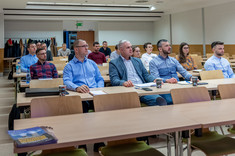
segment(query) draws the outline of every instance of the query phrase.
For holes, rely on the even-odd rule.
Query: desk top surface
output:
[[[101,90],[109,94],[115,93],[132,92],[136,92],[140,95],[138,96],[157,94],[169,94],[171,89],[184,88],[188,88],[193,87],[191,84],[187,85],[174,84],[164,83],[164,85],[162,85],[162,88],[150,87],[148,87],[152,89],[152,91],[147,91],[140,89],[135,89],[134,87],[130,87],[118,86],[113,87],[95,88],[90,90]],[[235,78],[231,78],[229,79],[218,79],[202,81],[200,82],[206,82],[209,84],[205,85],[198,85],[197,87],[205,86],[208,90],[217,90],[218,83],[219,84],[226,84],[235,83]],[[20,106],[25,106],[30,105],[32,98],[39,98],[37,97],[25,97],[25,93],[18,93],[17,96],[17,105]],[[87,93],[78,93],[71,91],[69,91],[70,94],[68,95],[77,95],[81,96],[82,100],[84,101],[88,100],[92,100],[93,98],[94,97]]]
[[[15,148],[15,152],[21,152],[51,148],[68,147],[68,146],[91,143],[132,138],[149,135],[167,133],[176,131],[187,130],[201,127],[201,125],[197,122],[187,118],[179,111],[172,111],[175,107],[146,107],[144,108],[138,108],[109,111],[91,113],[68,115],[57,116],[51,117],[35,118],[19,120],[15,120],[15,129],[22,129],[37,126],[41,126],[43,125],[52,127],[56,136],[58,139],[58,143],[41,146],[37,146],[26,148]]]

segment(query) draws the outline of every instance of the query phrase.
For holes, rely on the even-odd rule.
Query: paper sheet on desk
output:
[[[198,69],[196,70],[192,70],[193,72],[198,73],[201,71],[202,71],[202,69]]]
[[[156,83],[152,82],[151,83],[147,83],[139,84],[135,84],[136,87],[144,88],[147,87],[152,87],[156,86]]]
[[[178,84],[183,85],[189,85],[193,83],[190,81],[178,81]]]
[[[101,90],[97,90],[95,91],[90,91],[90,94],[94,96],[97,95],[101,95],[108,94],[106,93]]]

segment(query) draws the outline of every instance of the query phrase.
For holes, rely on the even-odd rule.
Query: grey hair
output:
[[[120,49],[123,45],[124,43],[129,42],[130,44],[130,41],[126,40],[120,40],[118,46],[119,51]]]
[[[80,42],[84,42],[86,40],[79,39],[77,40],[73,43],[73,47],[79,45]]]
[[[158,41],[157,44],[157,48],[163,47],[162,46],[162,42],[168,42],[168,40],[164,39],[162,39]]]

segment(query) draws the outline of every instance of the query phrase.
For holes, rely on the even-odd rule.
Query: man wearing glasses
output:
[[[45,60],[47,60],[47,54],[45,49],[41,48],[40,48],[36,50],[36,55],[38,59],[37,63],[34,64],[30,66],[30,70],[31,78],[33,79],[37,79],[41,78],[39,79],[48,78],[58,78],[58,73],[56,69],[55,65]]]
[[[89,88],[95,88],[104,87],[104,80],[100,73],[100,72],[95,62],[85,57],[88,53],[88,44],[83,40],[78,40],[74,42],[74,47],[75,55],[73,59],[65,66],[63,73],[63,79],[65,86],[66,84],[67,89],[79,92],[80,93],[89,93]]]
[[[90,89],[88,88],[95,88],[104,87],[104,80],[100,73],[100,72],[95,62],[91,60],[86,58],[86,56],[88,53],[88,44],[83,40],[79,39],[74,42],[74,49],[75,55],[71,61],[65,66],[63,73],[63,77],[64,85],[66,85],[67,89],[75,91],[81,93],[89,93]],[[88,112],[89,109],[93,109],[93,107],[94,107],[92,102],[84,101],[82,102],[83,106],[83,111],[84,113]],[[95,143],[94,146],[94,151],[97,152],[99,148],[99,147],[104,146],[104,143]],[[79,147],[85,148],[87,147],[83,145]]]

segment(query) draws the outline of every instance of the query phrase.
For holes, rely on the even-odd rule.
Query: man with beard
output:
[[[187,80],[191,80],[192,75],[186,70],[182,67],[182,66],[175,58],[168,56],[171,52],[171,48],[170,44],[167,40],[163,39],[162,39],[157,42],[157,46],[159,53],[159,55],[151,60],[149,64],[150,73],[155,77],[153,78],[162,78],[163,82],[168,83],[177,83],[179,80],[177,73],[178,72]],[[172,99],[170,94],[163,94],[162,97],[165,98],[168,104],[173,104]]]
[[[34,64],[30,66],[30,71],[32,80],[33,79],[37,79],[41,78],[39,79],[48,78],[58,78],[58,73],[56,69],[55,65],[47,61],[46,62],[47,56],[47,54],[45,49],[41,48],[40,48],[36,50],[36,54],[38,59],[37,63]]]
[[[216,41],[211,44],[212,51],[214,52],[214,55],[211,57],[206,61],[204,66],[205,70],[209,71],[210,70],[222,70],[225,79],[226,78],[235,78],[233,71],[228,60],[222,57],[224,54],[224,43],[219,41]]]

